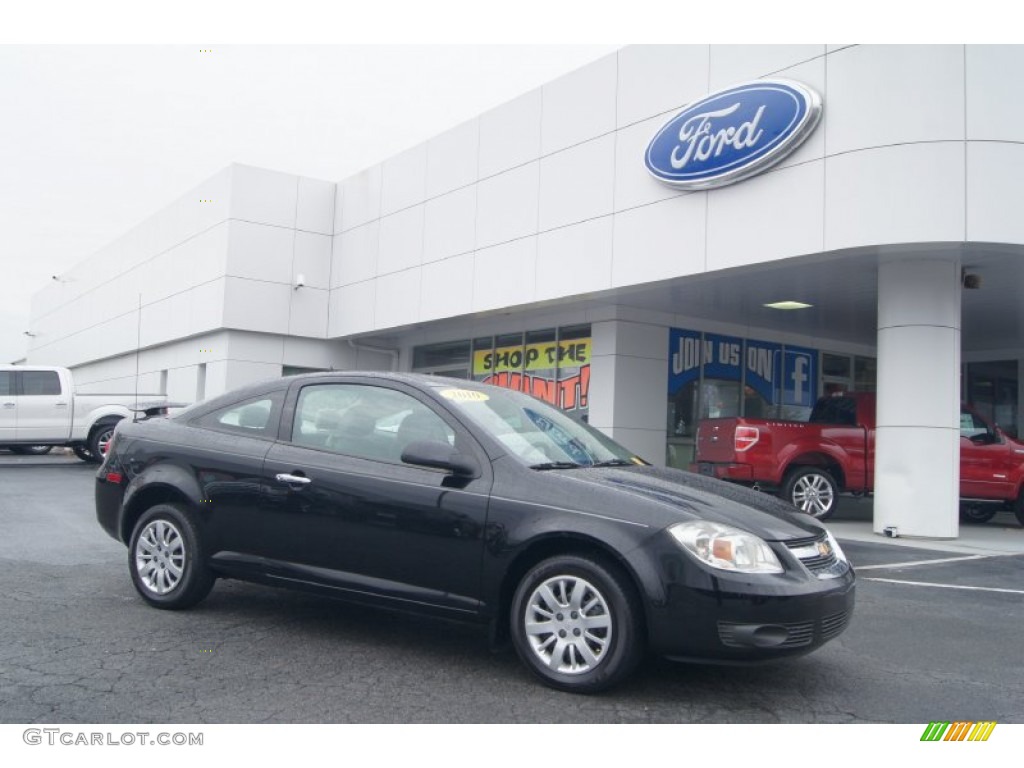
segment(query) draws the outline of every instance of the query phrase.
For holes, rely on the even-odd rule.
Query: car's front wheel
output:
[[[783,486],[781,496],[802,511],[819,520],[827,519],[834,514],[838,499],[838,487],[832,475],[826,470],[811,466],[796,468],[791,472]]]
[[[162,609],[183,609],[193,606],[205,598],[212,588],[215,579],[206,562],[199,532],[187,510],[176,504],[158,504],[142,514],[135,526],[129,545],[129,566],[132,579],[137,591],[149,604]]]
[[[595,559],[578,555],[561,555],[540,562],[525,575],[516,589],[511,606],[511,635],[518,655],[531,671],[549,686],[570,692],[591,693],[611,687],[630,674],[643,655],[641,616],[628,578],[617,566]]]

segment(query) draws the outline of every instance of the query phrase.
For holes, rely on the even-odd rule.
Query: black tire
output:
[[[36,445],[19,445],[10,447],[11,452],[20,455],[45,455],[50,453],[53,447],[52,446]]]
[[[105,458],[107,448],[113,436],[116,426],[120,419],[110,421],[106,421],[102,422],[95,427],[89,437],[89,450],[93,456],[96,463],[101,463]]]
[[[76,456],[81,460],[88,463],[98,463],[95,457],[87,446],[82,444],[72,446],[72,449]]]
[[[976,504],[962,503],[959,508],[960,520],[966,524],[983,524],[988,522],[996,515],[999,510],[998,506],[991,504]]]
[[[135,525],[129,544],[129,570],[136,589],[145,601],[156,608],[175,610],[192,607],[204,599],[212,588],[215,578],[208,566],[200,534],[189,513],[183,506],[176,504],[159,504],[145,511]]]
[[[631,582],[618,566],[594,558],[577,555],[560,555],[541,561],[525,575],[517,587],[511,605],[510,625],[512,640],[520,659],[544,683],[554,688],[575,693],[594,693],[614,686],[630,674],[642,658],[644,649],[641,613]],[[551,632],[536,628],[529,633],[527,624],[550,613]],[[542,595],[545,585],[552,591],[549,599]],[[590,658],[584,656],[589,650]]]
[[[780,497],[800,510],[819,520],[829,519],[835,512],[838,502],[838,487],[834,478],[827,470],[816,466],[803,466],[792,469],[784,482]]]
[[[1023,489],[1013,505],[1013,511],[1020,525],[1024,528],[1024,489]]]

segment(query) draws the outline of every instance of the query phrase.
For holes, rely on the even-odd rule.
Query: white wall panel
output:
[[[536,159],[540,156],[542,98],[541,91],[537,89],[502,105],[480,116],[479,161],[479,177],[482,179]]]
[[[957,143],[936,143],[898,146],[850,153],[828,158],[826,162],[826,219],[825,250],[876,244],[957,240],[963,239],[965,230],[964,169],[964,146]]]
[[[428,142],[427,149],[427,197],[432,198],[472,184],[477,180],[479,145],[479,120],[474,119],[441,134]]]
[[[377,270],[378,276],[420,265],[422,259],[423,247],[424,205],[417,205],[381,219],[380,228],[380,238]]]
[[[962,46],[867,45],[846,49],[828,56],[826,107],[826,145],[829,155],[864,148],[923,141],[957,140],[964,138],[964,52]]]
[[[618,51],[618,126],[625,126],[681,107],[707,93],[709,70],[709,45],[632,45]]]
[[[644,159],[647,148],[651,140],[664,124],[668,118],[656,117],[619,130],[616,135],[614,187],[614,210],[620,211],[678,196],[680,192],[656,180],[647,170]]]
[[[381,215],[385,216],[423,201],[426,195],[427,144],[421,144],[388,160],[383,163],[383,182],[381,209]]]
[[[282,368],[279,363],[275,363],[229,360],[226,364],[226,391],[261,381],[281,377]],[[208,379],[207,384],[207,397],[211,396]]]
[[[427,264],[422,269],[422,280],[419,321],[427,321],[469,313],[472,309],[474,266],[475,257],[473,253],[467,253],[462,255]]]
[[[1024,101],[1019,96],[1019,85],[1024,77],[1024,45],[968,45],[966,49],[967,114],[966,127],[967,139],[1024,142]]]
[[[816,57],[823,57],[826,51],[825,45],[763,45],[740,44],[736,45],[712,45],[710,49],[710,69],[709,92],[718,90],[750,80],[760,79],[775,74]]]
[[[418,319],[421,284],[421,270],[414,269],[382,276],[377,279],[377,286],[374,321],[376,329],[383,329],[415,323]]]
[[[381,200],[382,170],[380,165],[375,165],[347,179],[340,184],[336,202],[340,209],[335,216],[335,231],[345,231],[377,219],[381,214]]]
[[[537,237],[530,237],[478,251],[475,256],[473,295],[473,311],[479,311],[493,309],[530,302],[534,299],[537,249]]]
[[[294,230],[275,226],[256,224],[245,221],[231,221],[229,225],[227,268],[227,275],[258,280],[285,283],[290,283],[292,278],[291,272],[293,257]]]
[[[221,349],[216,350],[225,358],[236,360],[260,362],[265,361],[276,361],[282,358],[284,347],[284,338],[280,336],[258,333],[250,333],[238,331],[232,331],[227,333]],[[205,358],[201,361],[206,362]]]
[[[379,247],[380,222],[376,220],[348,231],[334,237],[331,279],[332,287],[361,282],[377,275],[377,266]]]
[[[615,214],[612,281],[613,287],[629,285],[702,272],[705,266],[705,235],[706,193],[694,193],[628,211]]]
[[[537,232],[538,203],[539,163],[534,162],[524,166],[483,181],[478,185],[477,247],[482,248]]]
[[[224,326],[230,328],[271,333],[279,333],[288,326],[289,308],[292,289],[290,285],[230,277],[226,281],[224,295]]]
[[[285,227],[294,227],[298,190],[298,177],[290,174],[259,168],[236,164],[231,166],[230,218]]]
[[[574,71],[542,87],[542,122],[541,151],[544,156],[613,131],[616,123],[617,54],[612,54]]]
[[[377,280],[372,280],[342,287],[331,291],[329,314],[329,335],[333,337],[365,332],[375,329],[374,318],[376,298]]]
[[[667,418],[667,397],[666,393],[667,367],[665,360],[617,355],[615,359],[615,408],[613,428],[665,430]]]
[[[293,285],[299,274],[303,275],[307,287],[324,289],[329,288],[332,257],[332,237],[328,235],[318,234],[297,230],[294,234],[294,251],[293,262],[290,273],[290,278]]]
[[[1024,144],[1014,144],[999,142],[969,142],[967,149],[967,239],[973,241],[1024,243],[1024,218],[1021,214],[1021,181],[1024,177]]]
[[[471,251],[475,248],[477,190],[475,186],[470,186],[440,196],[428,201],[425,206],[423,261],[428,262]]]
[[[607,135],[543,158],[540,162],[540,185],[539,228],[543,231],[612,213],[615,160],[615,136]]]
[[[776,167],[786,167],[824,158],[826,130],[825,125],[829,116],[829,108],[825,106],[819,123],[812,134],[796,149],[787,157]],[[794,80],[808,86],[818,93],[824,102],[826,86],[826,57],[822,56],[810,61],[782,71],[777,74],[778,77]]]
[[[293,292],[289,310],[288,334],[321,338],[326,338],[327,328],[329,291],[310,288],[304,288]]]
[[[707,246],[707,270],[711,271],[805,254],[821,252],[824,239],[824,200],[825,180],[823,160],[790,168],[784,168],[708,193]]]
[[[611,287],[612,237],[612,217],[606,216],[601,218],[543,233],[538,238],[536,277],[536,300],[542,300],[603,290]]]
[[[337,184],[323,180],[300,177],[298,181],[298,196],[295,227],[304,231],[328,235],[334,233],[334,218]]]

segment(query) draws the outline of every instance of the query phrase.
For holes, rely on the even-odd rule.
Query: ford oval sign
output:
[[[783,159],[812,133],[821,116],[821,98],[804,84],[786,80],[763,80],[733,87],[707,96],[693,103],[662,127],[649,144],[645,157],[646,167],[655,178],[674,187],[689,190],[707,189],[727,185],[759,173]]]

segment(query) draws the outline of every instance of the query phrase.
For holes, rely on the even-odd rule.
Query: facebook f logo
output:
[[[785,355],[784,404],[807,407],[813,404],[814,396],[816,389],[816,372],[815,367],[816,353],[812,350],[807,350],[800,348],[787,347]]]

